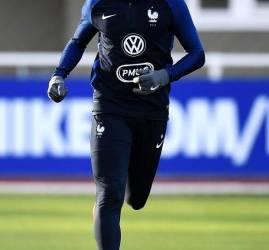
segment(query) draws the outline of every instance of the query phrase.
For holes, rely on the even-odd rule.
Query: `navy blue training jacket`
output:
[[[66,78],[78,63],[82,56],[87,45],[97,32],[99,37],[98,48],[98,53],[95,60],[91,76],[91,83],[94,89],[93,100],[93,114],[110,113],[134,117],[141,117],[151,119],[168,119],[168,113],[170,84],[147,96],[140,96],[133,93],[132,89],[136,87],[131,80],[137,75],[136,71],[145,67],[157,70],[165,68],[168,72],[171,82],[178,80],[182,77],[203,66],[205,60],[203,48],[187,7],[184,0],[87,0],[83,6],[81,21],[72,39],[66,46],[59,65],[53,74]],[[171,57],[174,37],[178,39],[186,52],[186,56],[174,64]]]

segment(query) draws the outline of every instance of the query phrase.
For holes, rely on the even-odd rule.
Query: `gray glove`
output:
[[[53,76],[50,81],[49,84],[48,92],[48,97],[55,102],[58,103],[62,101],[68,93],[68,89],[66,88],[64,84],[64,80],[62,77],[58,76]]]
[[[142,69],[137,71],[137,73],[141,76],[133,78],[133,82],[138,84],[140,88],[134,88],[133,91],[134,93],[142,95],[147,95],[151,94],[155,92],[162,87],[170,83],[168,72],[164,69],[156,71],[153,71],[148,68],[146,69]]]

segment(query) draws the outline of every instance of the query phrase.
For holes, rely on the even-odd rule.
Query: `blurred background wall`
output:
[[[0,47],[0,51],[61,51],[74,32],[75,28],[79,21],[81,8],[83,4],[84,0],[58,0],[54,1],[32,0],[20,1],[18,0],[0,1],[0,28],[1,32]],[[269,0],[220,0],[216,1],[212,0],[189,0],[187,1],[207,52],[216,52],[265,53],[269,52],[269,22],[268,18],[269,8]],[[225,75],[230,76],[242,75],[243,74],[260,76],[269,74],[266,67],[252,68],[245,67],[237,68],[227,67],[225,70]],[[88,51],[96,51],[96,39],[88,46]],[[176,41],[175,45],[176,51],[183,51]],[[201,70],[198,74],[205,74],[205,70]],[[1,72],[5,71],[6,69],[1,68]],[[78,72],[86,73],[83,70]]]
[[[248,180],[269,181],[269,98],[267,97],[269,73],[269,0],[186,0],[206,50],[207,63],[204,68],[180,81],[182,84],[175,86],[172,92],[170,121],[159,173],[159,177],[166,179],[177,177],[195,180]],[[89,115],[91,90],[88,84],[90,68],[97,51],[97,37],[93,39],[79,65],[67,81],[71,94],[62,105],[54,105],[46,98],[46,90],[50,75],[59,60],[61,52],[67,42],[72,36],[79,21],[83,0],[24,0],[0,1],[0,180],[19,179],[49,180],[68,179],[78,180],[85,179],[90,175],[89,152],[89,132],[90,124]],[[177,60],[185,53],[176,41],[172,55]]]

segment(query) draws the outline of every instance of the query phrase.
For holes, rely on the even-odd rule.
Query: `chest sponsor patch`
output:
[[[133,64],[128,64],[122,65],[117,68],[116,74],[118,79],[122,82],[127,83],[131,83],[133,80],[133,78],[139,76],[139,74],[137,74],[137,71],[143,69],[147,69],[154,70],[154,68],[153,64],[146,62],[145,63]]]
[[[122,42],[122,48],[124,52],[127,56],[134,57],[136,57],[142,55],[146,49],[146,42],[144,38],[141,35],[133,33],[131,34],[127,34],[129,35],[125,36]]]

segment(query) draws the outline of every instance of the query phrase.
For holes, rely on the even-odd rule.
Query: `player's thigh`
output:
[[[101,114],[99,115],[93,116],[92,122],[91,139],[91,157],[93,173],[94,177],[122,177],[127,175],[132,138],[131,132],[124,118],[116,115]]]
[[[151,188],[158,166],[161,154],[163,143],[165,137],[167,122],[165,121],[149,121],[140,132],[140,136],[137,135],[134,140],[130,156],[126,197],[127,202],[134,208],[140,209],[144,206],[149,195]]]

